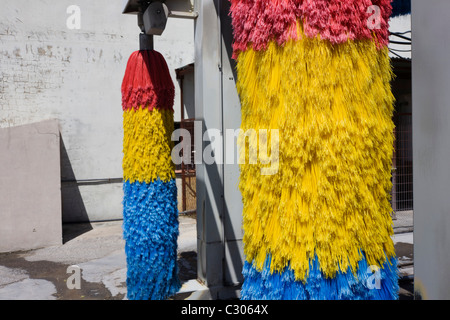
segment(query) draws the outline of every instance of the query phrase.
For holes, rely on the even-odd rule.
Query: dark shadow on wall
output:
[[[61,190],[62,212],[63,234],[63,244],[93,229],[92,228],[76,179],[64,142],[62,135],[60,141],[61,147]]]
[[[230,15],[231,3],[228,1],[220,1],[219,5],[218,14],[220,14],[221,30],[222,32],[223,44],[225,47],[226,53],[226,57],[222,58],[228,60],[232,70],[233,74],[234,81],[236,84],[237,76],[237,68],[236,70],[237,61],[232,58],[233,54],[233,45],[234,39],[231,14]],[[217,11],[217,5],[216,8]]]

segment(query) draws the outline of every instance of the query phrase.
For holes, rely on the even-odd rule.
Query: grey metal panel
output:
[[[450,92],[449,88],[450,78],[450,62],[447,55],[450,50],[450,0],[436,0],[432,1],[412,0],[412,7],[412,45],[413,129],[413,158],[414,166],[413,170],[414,194],[414,269],[415,277],[414,281],[416,294],[425,299],[450,299],[450,293],[450,256],[449,252],[450,244],[450,172],[449,168],[450,150]]]
[[[242,240],[227,240],[225,244],[225,255],[224,278],[224,284],[228,286],[233,286],[241,284],[243,281],[242,271],[243,265],[243,255],[244,257],[243,248],[243,244]]]
[[[239,284],[242,279],[243,252],[242,247],[242,199],[238,189],[239,173],[239,167],[237,161],[224,164],[224,159],[227,155],[225,135],[226,129],[234,130],[240,128],[240,105],[235,85],[234,62],[231,58],[231,49],[232,37],[231,22],[228,15],[229,1],[210,1],[196,2],[199,16],[195,24],[195,111],[196,119],[202,121],[202,129],[195,133],[195,144],[197,158],[210,146],[210,141],[202,141],[202,135],[210,129],[220,133],[218,137],[221,143],[221,150],[217,150],[215,162],[211,164],[197,162],[197,222],[198,244],[198,277],[210,287],[216,287]],[[233,151],[237,155],[235,143],[231,143],[234,147]]]
[[[223,100],[223,106],[224,146],[233,146],[233,150],[226,148],[224,150],[224,159],[226,160],[224,166],[224,190],[226,202],[225,233],[227,240],[242,240],[242,197],[238,187],[240,173],[238,159],[237,136],[229,133],[236,133],[241,124],[241,107],[239,98],[236,88],[235,62],[232,58],[232,32],[231,21],[229,17],[229,9],[230,5],[229,1],[221,1],[222,58],[222,78]],[[227,157],[229,152],[231,157]]]
[[[239,168],[238,159],[237,137],[234,135],[240,127],[241,123],[241,107],[239,97],[237,93],[236,85],[235,62],[232,58],[232,43],[233,39],[232,32],[231,19],[229,13],[230,1],[220,1],[220,15],[222,42],[222,91],[224,142],[224,197],[225,201],[224,206],[224,225],[226,249],[225,264],[224,268],[225,276],[224,282],[231,285],[242,282],[243,253],[242,242],[243,235],[242,224],[242,212],[243,206],[241,193],[238,188],[240,172]]]
[[[195,109],[196,119],[202,121],[202,133],[195,132],[195,146],[196,156],[201,157],[205,148],[209,143],[203,141],[202,137],[204,132],[209,129],[221,129],[221,75],[219,71],[220,62],[219,31],[215,1],[202,1],[196,3],[199,16],[195,23],[195,59],[196,63],[195,74],[195,97],[196,105]],[[222,221],[223,211],[223,199],[222,166],[216,162],[212,164],[198,163],[196,160],[197,187],[197,208],[198,259],[198,276],[208,287],[223,285],[222,271],[223,251],[223,225]]]

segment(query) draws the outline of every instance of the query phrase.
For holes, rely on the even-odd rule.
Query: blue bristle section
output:
[[[296,281],[293,270],[288,266],[281,273],[277,272],[270,273],[270,264],[271,258],[268,254],[262,271],[259,273],[251,263],[245,262],[243,270],[244,281],[241,291],[241,299],[244,300],[394,300],[398,299],[398,293],[399,289],[398,278],[397,261],[395,257],[388,260],[376,271],[368,267],[364,254],[358,265],[358,269],[355,275],[350,269],[344,272],[339,271],[334,278],[326,278],[320,270],[318,259],[316,258],[310,262],[310,269],[305,281]]]
[[[180,282],[178,278],[177,261],[177,241],[179,230],[176,181],[174,179],[168,182],[164,182],[159,179],[151,183],[124,182],[123,189],[124,193],[123,208],[123,232],[127,262],[127,297],[131,300],[162,300],[176,293],[180,287]]]

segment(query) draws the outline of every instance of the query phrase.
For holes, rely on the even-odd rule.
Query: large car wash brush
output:
[[[161,54],[153,50],[141,50],[133,53],[128,62],[122,86],[123,122],[124,135],[123,150],[124,197],[123,202],[123,227],[127,264],[127,294],[129,300],[154,300],[165,299],[177,292],[180,287],[177,271],[177,239],[179,230],[175,170],[171,157],[172,146],[171,135],[174,129],[174,86],[166,62]]]
[[[237,61],[237,85],[242,107],[242,135],[240,141],[241,152],[260,147],[253,145],[258,140],[248,140],[244,134],[249,130],[279,130],[279,169],[272,174],[261,174],[264,162],[241,164],[240,187],[243,200],[243,217],[245,265],[243,270],[244,280],[241,292],[241,299],[396,299],[398,294],[398,274],[392,236],[393,232],[390,199],[394,125],[392,119],[394,98],[391,91],[390,82],[393,75],[388,54],[388,21],[392,8],[389,0],[231,0],[231,13],[234,32],[234,56]]]

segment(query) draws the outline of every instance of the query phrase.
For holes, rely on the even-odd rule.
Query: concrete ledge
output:
[[[49,120],[43,122],[11,128],[0,129],[0,175],[1,179],[0,188],[0,252],[8,252],[33,249],[48,246],[62,244],[61,199],[60,164],[60,138],[58,120]]]

